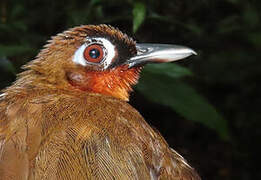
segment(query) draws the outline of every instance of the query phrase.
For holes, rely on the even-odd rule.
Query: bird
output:
[[[114,180],[145,180],[149,179],[154,180],[199,180],[200,177],[195,169],[191,167],[185,159],[169,146],[160,133],[146,122],[139,112],[128,103],[130,93],[133,91],[132,87],[137,83],[142,69],[147,63],[160,63],[176,61],[197,53],[191,49],[184,46],[165,44],[138,43],[117,28],[109,25],[102,24],[98,25],[81,25],[67,30],[52,37],[34,59],[22,67],[24,71],[18,74],[15,82],[3,90],[0,96],[0,179],[7,180],[75,180],[89,179]]]

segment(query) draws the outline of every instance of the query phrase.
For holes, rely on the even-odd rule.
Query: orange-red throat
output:
[[[132,90],[132,85],[134,85],[138,82],[139,74],[142,68],[143,67],[136,67],[130,68],[129,69],[127,65],[123,65],[121,66],[103,71],[87,71],[83,73],[77,72],[69,72],[67,73],[67,77],[70,83],[73,87],[83,91],[86,91],[111,96],[127,101],[129,100],[129,94]]]

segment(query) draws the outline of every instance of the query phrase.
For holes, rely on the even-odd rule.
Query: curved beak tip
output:
[[[192,49],[187,47],[181,46],[176,46],[179,48],[173,48],[172,51],[166,52],[166,54],[168,54],[170,59],[174,59],[172,61],[183,59],[192,55],[197,55],[197,53]]]
[[[191,49],[192,56],[193,55],[198,55],[196,51],[195,53],[195,51]]]

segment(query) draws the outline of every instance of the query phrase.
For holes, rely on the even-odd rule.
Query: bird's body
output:
[[[37,58],[28,65],[26,71],[19,75],[18,80],[4,91],[0,98],[0,179],[31,180],[45,179],[51,180],[90,179],[164,179],[185,180],[200,179],[197,174],[178,153],[171,149],[161,135],[149,126],[138,112],[126,102],[132,84],[136,83],[140,67],[127,68],[119,62],[123,57],[119,52],[124,52],[129,57],[136,55],[135,43],[117,30],[108,26],[102,25],[100,26],[86,26],[73,29],[55,37],[47,47],[39,54]],[[79,55],[74,52],[84,43],[80,42],[88,36],[107,38],[109,35],[114,38],[113,42],[122,41],[121,50],[117,51],[118,58],[112,60],[117,63],[114,67],[101,69],[90,67],[83,67],[71,60]]]

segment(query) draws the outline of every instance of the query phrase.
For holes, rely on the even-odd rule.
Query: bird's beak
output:
[[[197,53],[193,50],[187,47],[177,45],[163,44],[140,43],[137,43],[136,46],[137,51],[137,55],[131,58],[126,62],[129,66],[129,68],[136,66],[143,65],[147,63],[155,63],[170,62],[182,59],[192,55],[197,55]]]

